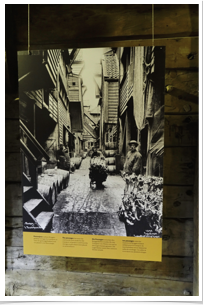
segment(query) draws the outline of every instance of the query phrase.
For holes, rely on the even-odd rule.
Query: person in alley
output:
[[[140,170],[142,158],[142,156],[138,151],[137,149],[139,144],[136,140],[131,140],[129,143],[130,149],[128,153],[127,154],[123,169],[122,176],[123,177],[129,176],[132,178],[130,179],[125,179],[126,183],[125,189],[124,190],[124,194],[125,194],[129,191],[130,185],[130,181],[135,180],[138,175],[140,174]]]

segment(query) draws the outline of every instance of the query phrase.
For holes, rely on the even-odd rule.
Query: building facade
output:
[[[71,157],[81,153],[83,146],[83,114],[82,87],[82,80],[78,75],[74,75],[71,68],[78,53],[77,48],[70,51],[64,50],[33,51],[31,56],[23,52],[18,55],[19,67],[20,108],[20,113],[22,150],[24,153],[23,170],[29,177],[31,174],[33,181],[37,181],[37,173],[42,172],[45,164],[47,168],[53,168],[57,165],[56,152],[61,144],[68,150]]]
[[[116,53],[119,59],[120,90],[119,109],[119,154],[121,158],[121,168],[122,168],[127,152],[129,148],[128,144],[131,139],[135,140],[139,142],[138,150],[142,155],[142,164],[140,170],[141,174],[163,176],[163,161],[164,139],[164,75],[165,57],[163,47],[131,47],[129,48],[119,48]]]
[[[104,53],[102,61],[102,77],[101,92],[101,96],[99,102],[100,107],[101,111],[100,120],[100,147],[103,151],[108,147],[110,142],[114,143],[115,148],[117,145],[117,134],[118,116],[119,94],[119,71],[118,58],[113,49]]]

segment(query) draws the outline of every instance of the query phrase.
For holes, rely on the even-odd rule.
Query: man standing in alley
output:
[[[127,154],[126,159],[124,165],[122,176],[131,176],[134,180],[136,177],[136,176],[140,174],[140,170],[142,158],[142,156],[137,150],[137,148],[139,144],[137,141],[133,140],[132,140],[129,142],[130,150]],[[126,179],[126,186],[124,192],[124,193],[128,192],[130,182],[131,178],[130,180]]]

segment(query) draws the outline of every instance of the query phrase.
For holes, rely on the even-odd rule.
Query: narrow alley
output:
[[[125,184],[122,178],[118,175],[108,175],[107,179],[103,184],[104,188],[93,190],[90,187],[89,170],[90,158],[88,157],[83,160],[80,168],[70,175],[70,179],[68,187],[61,192],[58,196],[58,198],[53,208],[54,212],[52,233],[64,233],[98,235],[126,236],[125,226],[123,222],[120,222],[117,213],[122,200],[122,196]]]

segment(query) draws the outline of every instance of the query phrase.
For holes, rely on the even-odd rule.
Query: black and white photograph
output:
[[[165,66],[165,47],[157,46],[130,47],[77,49],[58,49],[24,51],[18,52],[18,76],[19,90],[21,163],[22,167],[23,219],[23,232],[35,232],[119,236],[132,236],[158,238],[162,237],[163,189],[164,122]]]

